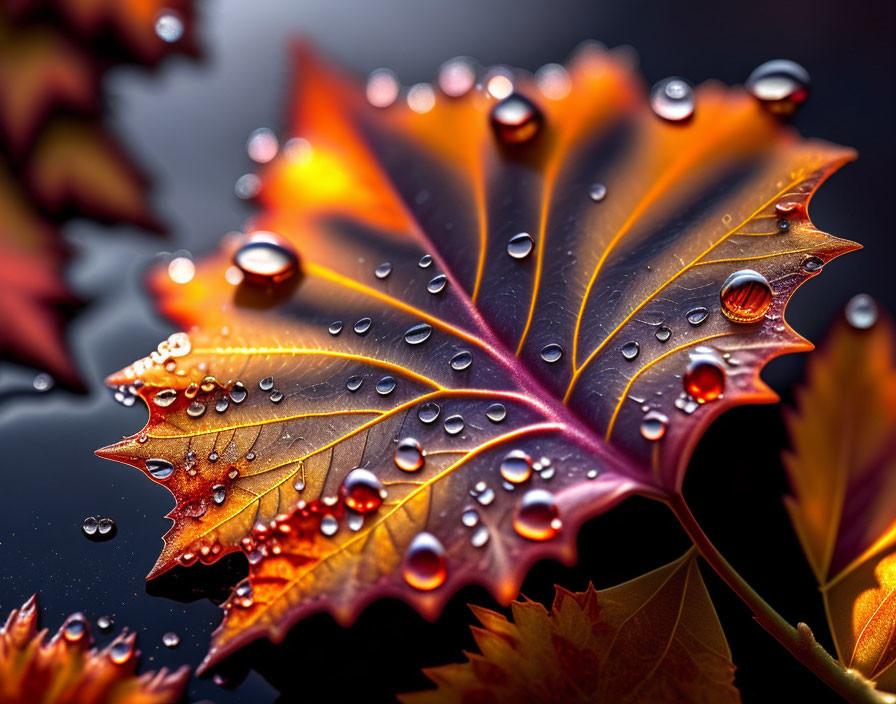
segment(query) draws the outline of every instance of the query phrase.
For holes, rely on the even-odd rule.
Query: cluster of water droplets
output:
[[[113,538],[117,533],[117,527],[113,519],[107,517],[89,516],[83,520],[81,528],[83,535],[90,540],[97,542],[109,540]]]

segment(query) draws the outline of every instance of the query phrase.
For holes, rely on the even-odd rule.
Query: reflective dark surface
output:
[[[43,624],[55,630],[67,614],[80,609],[92,620],[112,614],[116,625],[102,643],[124,626],[138,630],[143,667],[200,663],[220,613],[214,603],[246,570],[237,556],[211,567],[177,569],[148,585],[143,578],[158,554],[172,497],[132,469],[95,458],[93,450],[141,427],[146,410],[121,407],[102,386],[102,377],[144,355],[172,330],[153,313],[142,287],[143,272],[160,250],[210,250],[222,233],[239,228],[249,210],[232,195],[235,179],[252,168],[243,145],[256,126],[281,127],[288,98],[289,40],[303,34],[360,76],[381,65],[395,69],[404,85],[433,78],[442,61],[460,54],[531,68],[562,59],[586,37],[637,48],[648,85],[673,74],[698,82],[711,77],[738,84],[766,59],[785,57],[801,62],[812,74],[812,94],[794,121],[802,133],[857,147],[861,157],[823,186],[810,210],[818,228],[864,243],[866,249],[835,262],[795,295],[788,319],[802,334],[817,342],[836,311],[854,294],[865,290],[894,311],[891,170],[896,156],[893,19],[891,6],[882,3],[756,2],[741,4],[647,2],[386,2],[298,3],[285,0],[245,3],[208,0],[200,4],[198,32],[205,59],[172,58],[155,73],[119,68],[107,80],[114,126],[143,167],[156,178],[153,200],[172,235],[164,242],[129,228],[109,228],[76,222],[67,229],[78,257],[71,271],[72,284],[91,304],[71,327],[70,342],[89,386],[88,396],[30,392],[31,372],[0,368],[0,447],[3,477],[0,522],[0,604],[3,615],[37,590],[43,607]],[[495,606],[483,591],[469,588],[457,595],[438,624],[428,624],[401,603],[383,602],[368,609],[352,629],[338,628],[328,616],[317,615],[296,626],[281,647],[260,641],[223,666],[237,689],[221,688],[209,676],[191,683],[188,699],[220,702],[389,701],[394,693],[427,686],[419,668],[461,659],[460,649],[473,647],[467,602]],[[747,579],[790,620],[807,622],[827,645],[821,601],[779,499],[787,489],[778,454],[787,443],[777,406],[736,409],[715,424],[696,451],[685,490],[706,531]],[[580,537],[581,563],[571,570],[549,562],[538,565],[524,584],[525,595],[549,602],[554,581],[572,589],[616,584],[679,556],[688,542],[665,507],[635,499],[587,525]],[[739,668],[737,678],[747,703],[791,693],[797,701],[836,701],[836,697],[768,637],[720,581],[704,570]],[[764,377],[788,399],[792,384],[801,379],[803,360],[798,355],[773,362]],[[89,542],[80,527],[87,515],[111,516],[118,535],[108,542]],[[180,646],[168,650],[160,640],[168,630],[180,634]]]

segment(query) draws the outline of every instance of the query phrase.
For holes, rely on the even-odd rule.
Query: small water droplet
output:
[[[280,283],[292,277],[298,272],[299,260],[294,247],[284,238],[272,232],[258,231],[249,235],[248,240],[234,253],[233,264],[241,270],[248,282],[265,286]]]
[[[825,262],[820,258],[813,255],[807,255],[801,263],[801,268],[808,273],[816,273],[822,270]]]
[[[144,464],[147,470],[154,479],[160,480],[164,480],[170,477],[174,470],[172,463],[164,459],[158,458],[145,459]]]
[[[513,484],[520,484],[528,480],[532,473],[533,465],[531,457],[522,450],[512,450],[506,454],[500,465],[500,474],[504,479]]]
[[[323,535],[330,537],[337,533],[339,526],[337,519],[332,514],[327,514],[322,517],[320,525],[320,530]]]
[[[672,334],[672,329],[665,325],[662,325],[656,330],[655,335],[656,339],[661,342],[665,342],[669,340]]]
[[[331,323],[328,328],[329,333],[334,336],[338,335],[342,330],[344,326],[343,321],[339,320]]]
[[[213,463],[218,461],[219,457],[219,456],[218,452],[213,450],[208,456],[208,460]]]
[[[352,392],[358,391],[361,387],[363,383],[363,378],[357,375],[353,375],[347,380],[346,385],[347,389]]]
[[[439,417],[440,411],[440,407],[437,403],[430,401],[422,403],[418,410],[418,419],[425,424],[431,424]]]
[[[262,183],[260,178],[256,174],[248,173],[239,177],[234,184],[234,194],[240,199],[245,200],[253,198],[259,194]]]
[[[507,246],[507,252],[512,258],[519,259],[524,259],[534,250],[534,241],[531,235],[525,232],[520,232],[509,239]]]
[[[117,532],[116,524],[111,518],[103,517],[98,520],[96,534],[104,539],[111,539]]]
[[[435,106],[436,98],[435,93],[431,85],[427,83],[418,83],[411,86],[408,90],[406,98],[409,108],[414,112],[420,114],[424,114],[428,112]]]
[[[476,529],[471,537],[471,543],[473,546],[478,548],[483,546],[488,542],[490,533],[486,526],[481,526]]]
[[[389,394],[396,388],[396,380],[390,376],[385,376],[376,382],[376,390],[379,394],[384,396]]]
[[[188,406],[187,411],[187,415],[193,418],[201,417],[205,413],[206,409],[206,404],[201,402],[195,401]]]
[[[450,435],[456,435],[463,431],[465,424],[463,417],[457,413],[446,418],[443,423],[445,431]]]
[[[278,390],[274,390],[269,397],[272,403],[278,403],[282,401],[284,397],[283,393]]]
[[[388,262],[385,262],[378,265],[374,271],[376,278],[381,279],[385,279],[391,274],[392,270],[392,264]]]
[[[61,629],[64,639],[69,642],[78,642],[88,634],[88,628],[85,618],[80,614],[73,614],[66,620]]]
[[[654,113],[666,120],[674,122],[686,120],[692,117],[695,109],[695,98],[691,86],[681,78],[673,77],[657,82],[651,91],[650,102]]]
[[[160,12],[155,21],[154,30],[157,36],[165,43],[175,43],[182,38],[185,29],[183,21],[177,14],[169,10],[165,10]]]
[[[244,385],[240,382],[236,382],[231,389],[229,393],[229,397],[232,402],[238,404],[242,403],[248,397],[248,391]]]
[[[433,257],[429,254],[425,254],[419,259],[418,264],[419,267],[424,269],[430,267],[433,262]]]
[[[589,195],[592,201],[599,202],[604,200],[607,194],[607,190],[606,186],[600,183],[595,183],[591,185],[589,191]]]
[[[272,390],[274,386],[274,380],[272,376],[268,376],[259,381],[258,385],[261,390],[266,392]]]
[[[134,651],[133,643],[129,640],[125,640],[121,635],[109,647],[107,652],[110,659],[115,665],[122,665],[128,662],[132,656]]]
[[[442,92],[451,97],[458,97],[462,96],[471,90],[476,80],[476,73],[472,62],[468,59],[460,57],[446,62],[439,68],[438,83]]]
[[[221,505],[225,502],[226,498],[226,487],[221,484],[217,484],[212,487],[212,497],[215,504]]]
[[[54,382],[53,377],[49,374],[43,372],[36,374],[32,381],[32,386],[35,391],[43,393],[52,389]]]
[[[464,511],[461,517],[462,522],[464,526],[470,527],[474,527],[478,525],[480,520],[478,512],[474,509],[469,509]]]
[[[701,404],[715,400],[722,396],[725,385],[725,373],[723,363],[715,354],[703,353],[693,353],[691,357],[685,374],[683,378],[683,387],[685,392],[697,402]]]
[[[298,476],[295,480],[293,485],[295,490],[300,492],[305,490],[306,485],[303,476]]]
[[[472,353],[466,350],[464,350],[457,353],[451,358],[450,363],[451,368],[456,371],[462,371],[470,367],[473,360]]]
[[[561,526],[557,508],[553,494],[543,489],[532,489],[525,493],[515,514],[513,524],[517,533],[526,539],[540,541],[551,539],[559,532]]]
[[[82,531],[86,537],[93,537],[97,532],[98,525],[98,521],[96,517],[92,516],[88,516],[82,523]]]
[[[355,468],[349,472],[342,484],[341,490],[345,503],[348,508],[361,514],[366,514],[374,511],[379,508],[386,496],[384,486],[377,476],[365,468]]]
[[[428,292],[432,294],[437,294],[445,289],[447,282],[447,276],[444,274],[438,274],[428,282],[427,287]]]
[[[477,500],[481,505],[485,506],[490,505],[494,501],[495,497],[495,493],[491,487],[486,487],[477,495]]]
[[[640,344],[636,341],[629,341],[622,346],[621,351],[624,358],[629,361],[634,360],[638,355],[640,351]]]
[[[394,461],[397,466],[404,471],[413,472],[418,470],[424,465],[424,452],[420,443],[415,438],[404,438],[398,442],[394,454]]]
[[[417,345],[426,341],[430,336],[432,332],[432,327],[426,323],[420,323],[408,329],[404,334],[404,338],[407,343],[411,345]]]
[[[640,431],[643,437],[649,440],[654,441],[661,439],[665,434],[667,426],[669,421],[667,416],[657,411],[648,411],[643,418],[640,427]]]
[[[859,294],[850,299],[847,305],[845,312],[847,320],[854,328],[862,330],[869,329],[876,323],[878,316],[878,312],[877,305],[873,298],[866,294]]]
[[[397,77],[393,71],[383,68],[375,70],[369,75],[366,86],[366,96],[369,102],[375,107],[384,108],[393,104],[398,96],[400,88],[400,84]]]
[[[176,400],[177,394],[176,390],[172,389],[165,389],[155,394],[153,398],[153,402],[160,407],[166,407],[171,405]]]
[[[805,68],[792,61],[779,59],[766,62],[757,67],[749,76],[745,85],[749,92],[769,111],[782,116],[790,116],[808,97],[810,85],[810,77]]]
[[[446,553],[440,541],[433,534],[426,532],[422,532],[415,536],[408,548],[403,561],[403,574],[406,581],[409,585],[419,590],[427,591],[435,589],[443,584],[447,577]]]
[[[275,158],[279,150],[279,142],[273,131],[265,127],[256,129],[252,132],[247,140],[246,147],[248,157],[257,163],[266,163]]]
[[[563,349],[559,344],[553,343],[549,343],[542,348],[541,353],[541,358],[546,362],[551,363],[555,363],[561,359],[563,353]]]
[[[353,329],[355,333],[359,335],[364,335],[370,330],[372,322],[370,317],[366,317],[360,319],[354,324]]]
[[[543,120],[541,113],[529,99],[517,93],[512,93],[493,106],[490,115],[492,127],[497,137],[502,144],[510,146],[522,144],[534,138],[541,128]]]
[[[702,306],[698,306],[689,310],[686,314],[686,319],[690,324],[695,326],[700,325],[707,320],[709,313],[708,309]]]
[[[500,423],[505,419],[507,414],[506,407],[501,403],[494,403],[489,406],[486,411],[486,416],[492,423]]]
[[[780,219],[777,223],[777,228],[780,233],[785,233],[789,231],[791,227],[790,221],[786,219]]]
[[[97,618],[97,626],[101,632],[107,632],[111,630],[114,625],[114,621],[109,615],[105,615]]]
[[[165,647],[170,648],[176,648],[180,642],[180,638],[177,633],[168,631],[162,637],[162,642]]]
[[[564,98],[571,92],[572,86],[572,81],[565,67],[556,63],[549,63],[542,66],[536,71],[535,76],[536,83],[539,89],[545,97],[554,100],[560,100]]]
[[[224,413],[229,407],[229,401],[227,397],[222,397],[217,400],[215,404],[215,408],[216,412],[220,413]]]

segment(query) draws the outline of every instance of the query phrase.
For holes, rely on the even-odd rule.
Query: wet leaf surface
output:
[[[792,290],[854,244],[818,232],[807,218],[808,199],[827,175],[852,156],[849,150],[799,138],[738,90],[707,83],[696,90],[696,113],[682,124],[655,115],[624,56],[590,47],[570,63],[565,96],[517,72],[513,110],[478,87],[455,99],[417,87],[409,106],[373,107],[356,85],[300,49],[298,88],[289,142],[262,170],[261,213],[197,265],[194,278],[180,285],[160,271],[151,280],[162,310],[188,330],[109,380],[146,400],[151,414],[145,430],[99,453],[135,466],[176,495],[172,527],[151,577],[173,567],[244,550],[251,564],[249,580],[234,589],[207,665],[260,635],[281,639],[291,624],[313,611],[328,610],[345,623],[373,598],[396,594],[432,618],[458,585],[481,582],[503,603],[514,597],[526,568],[541,557],[573,561],[575,533],[582,521],[635,492],[662,496],[678,490],[691,448],[708,423],[730,405],[774,398],[757,374],[769,358],[808,346],[782,319]]]
[[[740,697],[733,684],[735,668],[720,624],[698,569],[695,552],[690,552],[677,561],[621,585],[598,591],[591,584],[585,592],[573,593],[559,587],[550,612],[534,600],[515,601],[511,606],[512,620],[487,608],[471,607],[482,626],[472,628],[480,653],[467,653],[467,662],[423,670],[438,688],[398,697],[405,704],[448,704],[452,702],[568,702],[740,702]]]

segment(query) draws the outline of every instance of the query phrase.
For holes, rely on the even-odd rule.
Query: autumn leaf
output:
[[[824,596],[828,618],[841,662],[877,683],[880,689],[896,692],[896,648],[893,643],[893,629],[896,622],[896,415],[896,339],[890,319],[878,313],[875,303],[866,296],[858,296],[848,305],[846,318],[835,323],[824,346],[810,357],[807,383],[796,396],[797,409],[787,415],[792,450],[783,457],[794,495],[785,500],[791,519]]]
[[[634,492],[662,498],[678,492],[690,451],[705,426],[732,404],[770,400],[774,395],[757,377],[765,360],[809,346],[781,317],[791,292],[832,258],[857,246],[816,231],[807,217],[807,204],[818,185],[853,153],[826,143],[801,140],[741,91],[707,83],[696,91],[696,111],[687,123],[672,123],[654,114],[624,55],[587,47],[547,85],[520,71],[471,77],[465,91],[415,86],[404,104],[375,108],[355,83],[299,49],[299,84],[285,148],[261,171],[260,211],[247,225],[248,236],[227,238],[218,251],[198,261],[194,278],[181,285],[159,270],[150,282],[163,311],[186,329],[108,382],[132,388],[151,409],[145,429],[98,453],[136,467],[174,493],[173,525],[150,578],[173,567],[242,550],[250,560],[250,579],[234,588],[206,665],[262,634],[277,641],[300,617],[325,609],[345,624],[377,596],[400,596],[431,619],[459,585],[480,582],[504,604],[514,598],[527,567],[540,558],[574,561],[577,526]],[[395,97],[383,75],[373,77],[366,93],[376,105]],[[516,93],[500,99],[491,95],[510,83]]]
[[[585,592],[573,593],[559,587],[550,612],[533,600],[512,602],[513,620],[485,608],[470,606],[483,628],[473,627],[474,638],[482,654],[466,653],[467,662],[426,669],[424,673],[437,685],[437,689],[398,696],[403,704],[442,704],[476,702],[507,703],[526,702],[545,704],[554,702],[566,704],[600,702],[628,703],[643,702],[740,702],[740,697],[733,683],[735,669],[728,645],[698,568],[694,549],[676,561],[621,585],[598,591],[591,584]]]
[[[92,648],[92,638],[89,627],[83,615],[79,613],[69,616],[54,636],[48,640],[46,629],[38,631],[38,612],[36,597],[31,597],[21,608],[13,610],[0,630],[0,700],[6,704],[172,704],[180,700],[189,678],[189,669],[185,666],[170,674],[165,667],[156,672],[149,671],[137,676],[136,669],[139,652],[135,648],[136,633],[123,632],[102,649]]]

